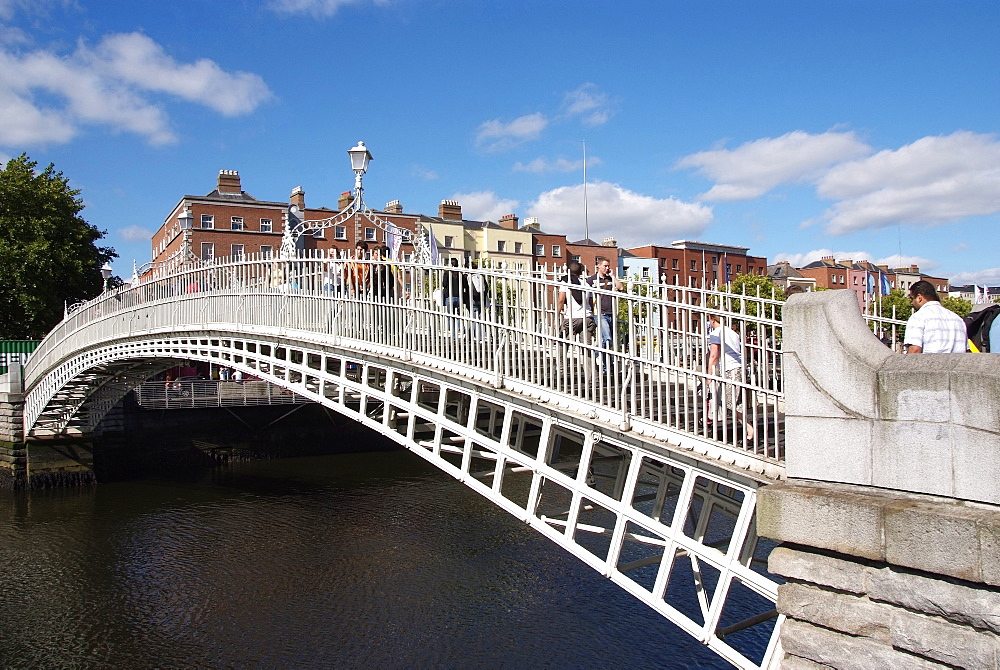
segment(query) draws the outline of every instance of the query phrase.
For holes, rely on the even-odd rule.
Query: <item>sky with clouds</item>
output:
[[[245,191],[262,200],[286,201],[292,188],[302,185],[308,205],[335,207],[338,195],[354,186],[346,151],[362,139],[375,157],[365,178],[365,201],[376,209],[397,198],[408,212],[435,214],[441,199],[458,199],[468,219],[495,220],[508,213],[537,217],[543,230],[576,239],[613,237],[624,247],[691,239],[749,247],[750,253],[802,265],[825,255],[909,265],[959,283],[1000,284],[1000,79],[994,74],[1000,65],[1000,3],[980,1],[714,2],[581,0],[571,5],[523,0],[481,4],[464,0],[287,0],[219,2],[125,3],[78,0],[0,0],[0,160],[26,153],[43,166],[53,162],[83,194],[85,218],[108,233],[106,241],[121,253],[115,271],[125,275],[150,257],[149,238],[183,194],[204,195],[213,189],[219,170],[239,170]]]

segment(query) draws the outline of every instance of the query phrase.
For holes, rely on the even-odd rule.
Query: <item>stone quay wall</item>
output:
[[[778,612],[786,617],[780,634],[784,655],[778,666],[787,670],[811,668],[1000,668],[1000,409],[1000,356],[984,354],[906,355],[891,353],[867,328],[850,291],[833,291],[793,296],[784,308],[784,377],[786,397],[787,481],[761,488],[758,495],[758,533],[783,543],[769,557],[769,569],[786,580],[779,588]]]

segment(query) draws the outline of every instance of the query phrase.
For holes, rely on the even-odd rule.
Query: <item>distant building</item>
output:
[[[685,286],[710,287],[724,284],[743,274],[751,274],[762,275],[766,274],[767,264],[766,258],[748,255],[748,248],[744,247],[685,240],[675,241],[669,247],[649,245],[628,249],[630,253],[639,258],[655,259],[657,263],[658,275],[665,278],[666,283]]]
[[[780,261],[782,262],[767,266],[767,277],[777,286],[787,289],[793,286],[800,286],[803,290],[808,292],[815,290],[816,286],[815,279],[805,277],[787,261]]]

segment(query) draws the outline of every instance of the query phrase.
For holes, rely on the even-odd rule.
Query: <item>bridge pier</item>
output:
[[[44,439],[26,440],[23,427],[24,396],[21,368],[15,365],[7,374],[0,376],[0,488],[17,490],[90,484],[96,481],[93,469],[93,441],[86,436],[61,436]]]
[[[1000,661],[1000,419],[996,406],[1000,384],[1000,356],[964,354],[903,356],[889,352],[864,325],[850,291],[834,291],[793,297],[784,309],[787,481],[758,491],[758,533],[782,543],[769,557],[769,570],[788,580],[778,588],[778,611],[787,617],[782,627],[783,668],[997,668]]]

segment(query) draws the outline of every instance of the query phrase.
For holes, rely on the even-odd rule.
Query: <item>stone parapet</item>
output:
[[[1000,661],[1000,506],[965,503],[948,498],[902,493],[848,485],[808,482],[789,482],[766,486],[758,492],[758,533],[784,543],[769,556],[769,571],[788,580],[778,588],[777,610],[787,617],[781,632],[782,646],[787,655],[780,668],[832,667],[837,668],[997,668]]]
[[[829,291],[791,296],[783,311],[783,349],[786,410],[787,477],[870,486],[1000,504],[1000,413],[996,409],[996,399],[1000,397],[1000,355],[973,354],[902,355],[892,353],[867,329],[852,291]]]

